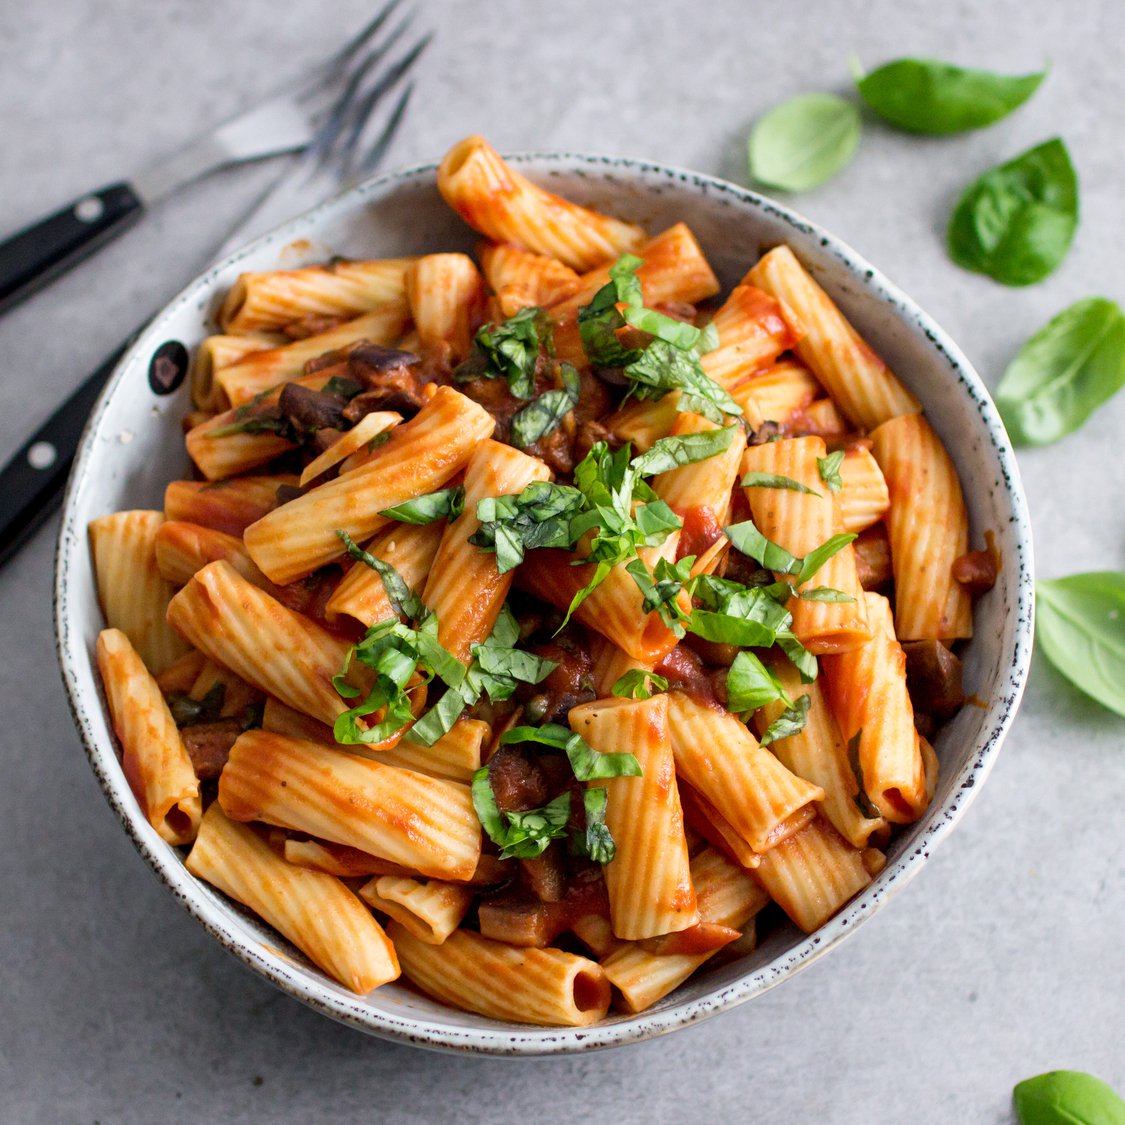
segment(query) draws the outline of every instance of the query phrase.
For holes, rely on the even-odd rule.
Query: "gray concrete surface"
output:
[[[638,1122],[1007,1122],[1013,1082],[1051,1067],[1086,1068],[1125,1089],[1125,1018],[1120,937],[1125,919],[1121,810],[1125,802],[1125,723],[1088,703],[1039,662],[1021,713],[993,775],[956,834],[913,885],[834,954],[752,1004],[669,1038],[600,1055],[516,1062],[444,1057],[367,1039],[299,1006],[220,951],[162,890],[129,845],[91,778],[68,715],[54,662],[50,609],[52,525],[0,577],[0,1122]],[[1085,294],[1125,297],[1125,227],[1120,220],[1125,114],[1125,10],[1118,0],[906,3],[896,0],[770,5],[735,1],[637,4],[442,1],[418,6],[439,31],[391,165],[432,158],[463,133],[485,131],[500,148],[564,148],[645,156],[743,180],[743,140],[754,117],[790,93],[846,87],[849,51],[868,63],[921,53],[1020,72],[1053,60],[1052,74],[1031,104],[991,130],[947,140],[915,140],[869,123],[858,159],[837,179],[796,204],[864,252],[952,332],[992,385],[1019,343],[1054,312]],[[38,4],[0,4],[0,229],[10,229],[77,192],[125,173],[327,49],[362,20],[370,1],[53,0]],[[261,170],[221,175],[171,200],[96,259],[0,321],[0,456],[5,456],[119,338],[195,273],[226,223],[263,180]],[[957,190],[984,168],[1058,132],[1066,136],[1081,174],[1083,223],[1066,264],[1040,287],[1015,292],[955,269],[945,257],[940,231]],[[1121,457],[1125,394],[1062,445],[1021,455],[1043,576],[1122,566],[1125,550]]]

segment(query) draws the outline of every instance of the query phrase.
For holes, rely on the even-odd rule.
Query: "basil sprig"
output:
[[[1125,1101],[1106,1083],[1088,1073],[1057,1069],[1017,1083],[1013,1091],[1013,1102],[1020,1125],[1125,1125]]]
[[[1125,315],[1117,304],[1105,298],[1094,297],[1081,300],[1059,313],[1025,343],[1007,369],[996,391],[997,404],[1013,441],[1018,444],[1041,445],[1056,441],[1082,426],[1092,413],[1125,386]]]
[[[963,268],[985,274],[1008,286],[1024,286],[1040,281],[1058,267],[1070,247],[1078,222],[1078,181],[1065,144],[1056,137],[985,173],[964,192],[953,211],[948,230],[949,255]]]
[[[1125,571],[1083,573],[1053,580],[1039,580],[1036,589],[1036,630],[1039,648],[1060,673],[1091,698],[1120,715],[1125,716]]]
[[[379,514],[394,520],[415,525],[425,525],[446,518],[452,521],[460,515],[463,509],[464,497],[464,490],[461,486],[443,489],[416,497],[386,509],[380,510]]]
[[[985,127],[1003,118],[1030,98],[1046,76],[1046,71],[1018,76],[1003,75],[984,70],[965,68],[934,60],[905,58],[890,62],[857,79],[856,86],[864,101],[882,118],[900,129],[921,134],[944,135]]]
[[[578,373],[572,365],[564,363],[559,368],[564,387],[547,391],[516,413],[512,418],[510,429],[511,443],[517,448],[523,450],[555,430],[569,412],[577,406],[580,398],[580,382]]]
[[[748,148],[749,173],[753,179],[767,186],[793,192],[808,190],[820,185],[842,170],[851,160],[858,146],[861,130],[860,112],[854,104],[831,94],[813,93],[795,97],[773,108],[758,121],[749,137]]]

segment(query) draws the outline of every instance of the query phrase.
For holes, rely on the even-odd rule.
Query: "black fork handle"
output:
[[[0,243],[0,312],[13,306],[89,255],[101,245],[124,230],[142,214],[144,208],[140,198],[128,183],[118,182],[89,193],[49,215]]]

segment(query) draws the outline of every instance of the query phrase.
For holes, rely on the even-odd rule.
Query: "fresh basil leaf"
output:
[[[817,587],[798,591],[797,596],[803,600],[827,603],[848,603],[856,601],[854,597],[840,590],[829,587]]]
[[[767,538],[758,530],[751,519],[723,528],[727,537],[738,550],[770,570],[780,574],[794,574],[800,572],[802,560]]]
[[[709,584],[697,583],[693,590],[703,603],[702,607],[693,609],[687,628],[692,633],[708,640],[745,647],[771,647],[792,623],[791,613],[760,588],[740,588],[734,591],[722,591],[717,595]]]
[[[381,510],[378,514],[397,521],[414,525],[426,525],[442,519],[454,520],[462,513],[464,500],[464,488],[459,486],[436,491],[414,498],[392,507]]]
[[[790,737],[804,729],[811,701],[810,696],[806,694],[801,696],[776,719],[767,726],[760,739],[760,745],[764,747],[775,741]]]
[[[425,609],[419,597],[412,592],[408,584],[394,567],[358,546],[347,532],[337,528],[336,533],[343,543],[348,554],[357,561],[376,571],[379,575],[388,599],[396,613],[411,620],[417,620],[423,616]]]
[[[967,270],[982,273],[1008,286],[1025,286],[1042,280],[1060,264],[1069,248],[1078,224],[1078,181],[1063,140],[1054,138],[985,173],[964,192],[953,211],[948,230],[948,248],[953,261]]]
[[[651,476],[690,464],[703,461],[724,451],[729,447],[735,431],[736,426],[727,426],[719,429],[662,438],[653,443],[649,450],[632,460],[629,467],[639,476]]]
[[[911,132],[934,135],[944,135],[985,127],[1003,118],[1030,98],[1046,76],[1046,71],[1020,76],[1007,76],[984,70],[963,68],[931,59],[901,59],[885,64],[856,81],[857,89],[867,104],[882,118],[898,128]]]
[[[655,694],[668,690],[669,683],[666,678],[646,669],[630,669],[617,679],[611,688],[611,695],[615,697],[636,699],[641,700],[650,698]]]
[[[817,458],[817,466],[820,477],[829,492],[840,492],[843,486],[843,482],[840,469],[845,458],[845,451],[839,450],[828,454],[825,458]]]
[[[742,713],[755,711],[769,703],[782,698],[788,708],[792,703],[786,697],[782,686],[770,670],[765,667],[757,656],[746,650],[737,654],[728,671],[727,680],[728,703],[726,708],[733,713]]]
[[[354,656],[373,670],[375,674],[372,686],[366,698],[360,703],[337,717],[334,724],[334,739],[344,745],[379,743],[399,731],[414,718],[405,686],[417,669],[416,653],[410,651],[409,643],[400,632],[385,630],[376,634],[379,644],[369,643],[367,638],[349,652],[347,662]],[[349,667],[346,662],[344,670],[333,679],[334,686],[341,695],[350,698],[358,696],[355,688],[343,681]],[[384,712],[382,720],[364,729],[359,724],[360,719],[380,710]]]
[[[474,339],[474,348],[477,354],[484,357],[486,364],[480,374],[487,378],[504,377],[513,395],[521,399],[531,399],[535,390],[535,374],[541,348],[549,352],[551,348],[551,320],[542,309],[533,306],[521,310],[501,324],[486,324],[479,329]]]
[[[996,401],[1011,437],[1016,444],[1041,445],[1056,441],[1082,426],[1094,411],[1125,386],[1125,315],[1117,304],[1103,297],[1082,299],[1059,313],[1025,343],[1007,369],[997,389]]]
[[[1019,1125],[1125,1125],[1125,1101],[1106,1083],[1088,1073],[1057,1069],[1017,1083],[1013,1091],[1013,1100]]]
[[[1125,716],[1125,571],[1083,573],[1053,580],[1040,580],[1037,584],[1036,611],[1036,631],[1040,649],[1057,670],[1088,696],[1120,715]]]
[[[843,169],[851,160],[858,145],[861,129],[860,113],[855,105],[834,95],[814,93],[797,96],[776,106],[758,121],[750,136],[748,146],[749,171],[752,178],[762,184],[787,191],[804,191],[822,184]]]
[[[575,777],[582,781],[628,776],[641,776],[642,772],[639,762],[631,752],[600,753],[587,744],[578,734],[559,724],[545,724],[539,727],[523,726],[512,728],[500,736],[499,745],[526,743],[538,743],[562,750],[566,753]]]
[[[576,838],[576,852],[595,862],[609,863],[614,859],[616,852],[614,840],[605,821],[605,817],[608,800],[608,791],[603,787],[594,787],[584,790],[583,799],[586,826],[584,834]]]
[[[813,577],[827,561],[857,538],[856,533],[842,533],[833,536],[805,556],[797,573],[797,584],[801,585]]]
[[[694,351],[685,351],[661,338],[648,345],[638,358],[623,368],[623,374],[632,383],[631,392],[641,399],[660,399],[671,391],[680,390],[681,397],[677,405],[679,410],[702,414],[710,420],[722,425],[725,415],[739,416],[743,413],[741,406],[725,390],[706,375]]]
[[[751,472],[744,475],[741,482],[742,487],[747,488],[757,487],[761,488],[790,490],[796,492],[820,497],[821,494],[801,483],[789,477],[761,472]]]
[[[717,349],[720,345],[720,337],[716,326],[712,320],[701,329],[700,336],[695,346],[696,353],[701,356]]]
[[[170,693],[167,698],[169,709],[176,724],[180,728],[200,723],[216,721],[220,718],[226,695],[226,684],[217,680],[208,690],[201,699],[197,700],[186,694]]]
[[[578,405],[580,394],[580,384],[578,372],[569,364],[564,363],[559,367],[564,384],[564,388],[547,391],[518,412],[512,417],[510,429],[511,443],[517,448],[523,450],[555,430],[562,422],[568,413]]]

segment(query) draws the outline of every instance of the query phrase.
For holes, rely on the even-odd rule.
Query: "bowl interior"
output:
[[[883,872],[864,893],[811,937],[786,924],[773,931],[753,954],[727,965],[703,970],[654,1008],[637,1016],[616,1016],[593,1030],[535,1029],[450,1010],[397,983],[361,999],[335,985],[251,916],[187,874],[180,853],[160,840],[141,815],[121,773],[96,674],[92,650],[101,622],[85,531],[89,519],[123,508],[162,508],[164,485],[188,471],[179,422],[189,403],[186,385],[170,396],[157,396],[146,378],[151,355],[165,341],[178,340],[190,348],[215,329],[212,317],[226,289],[242,270],[290,268],[338,254],[359,258],[472,248],[477,238],[439,198],[432,167],[381,178],[328,203],[260,240],[193,282],[152,322],[123,361],[90,420],[67,495],[57,559],[56,612],[60,661],[71,704],[93,768],[109,800],[147,862],[192,913],[227,948],[301,1000],[369,1032],[439,1048],[514,1054],[576,1050],[627,1042],[671,1030],[762,992],[834,945],[920,868],[934,843],[953,825],[986,774],[1019,700],[1028,666],[1031,630],[1031,562],[1028,520],[1011,448],[980,379],[945,334],[869,265],[839,241],[769,200],[708,177],[625,160],[559,154],[519,158],[523,172],[559,193],[659,230],[682,219],[692,227],[726,289],[736,283],[765,248],[787,241],[865,338],[919,398],[958,466],[969,510],[974,546],[992,528],[1004,562],[997,586],[977,603],[974,638],[965,652],[966,688],[985,704],[965,707],[936,741],[942,771],[934,801],[924,818],[896,838]]]

